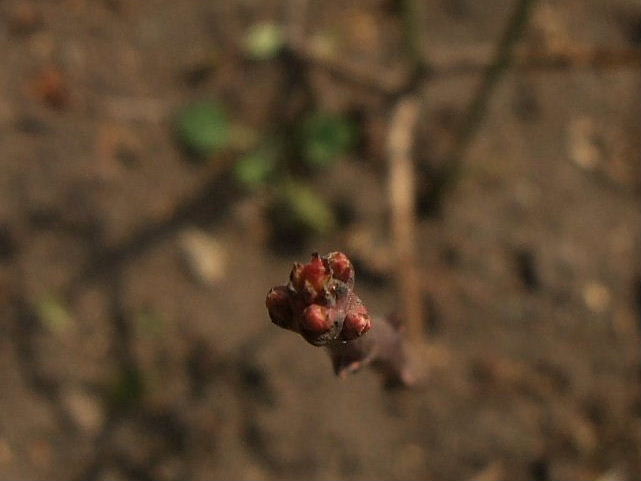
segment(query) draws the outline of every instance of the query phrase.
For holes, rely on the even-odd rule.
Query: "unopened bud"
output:
[[[281,327],[291,329],[292,327],[292,309],[290,303],[290,295],[286,286],[277,286],[269,291],[266,300],[267,309],[272,322]]]
[[[310,304],[304,311],[301,326],[304,331],[313,335],[319,335],[328,331],[332,328],[333,323],[329,315],[329,311],[326,307],[315,304]]]
[[[303,268],[303,265],[297,262],[294,264],[290,273],[290,282],[294,289],[298,290],[302,284],[301,277],[302,272]]]
[[[279,326],[301,334],[311,344],[321,346],[336,342],[350,341],[358,338],[370,329],[371,323],[367,310],[353,291],[354,281],[354,268],[348,257],[343,252],[333,252],[321,258],[317,253],[312,254],[310,262],[303,264],[295,263],[291,271],[289,282],[286,286],[279,286],[269,292],[266,302],[272,321]]]
[[[318,254],[314,253],[310,262],[303,266],[301,277],[303,282],[307,281],[313,287],[316,292],[320,292],[330,276],[324,264]]]
[[[367,312],[351,312],[346,315],[341,334],[341,338],[346,341],[352,340],[358,338],[370,329],[371,325],[371,321]]]
[[[333,277],[343,282],[349,283],[354,281],[354,270],[348,257],[343,252],[332,252],[327,257],[328,262],[331,269]]]

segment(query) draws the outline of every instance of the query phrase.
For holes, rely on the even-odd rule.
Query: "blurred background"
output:
[[[0,15],[0,479],[134,480],[237,479],[631,480],[641,477],[641,6],[637,0],[232,0],[1,0]],[[385,391],[369,370],[340,381],[334,377],[326,354],[270,323],[263,303],[269,287],[285,282],[293,260],[306,261],[312,251],[344,250],[357,264],[357,290],[374,314],[405,310],[408,295],[398,281],[407,265],[398,262],[389,189],[389,143],[398,104],[409,98],[419,110],[413,125],[399,127],[408,138],[415,211],[408,220],[415,235],[413,301],[420,306],[427,378],[413,390]]]

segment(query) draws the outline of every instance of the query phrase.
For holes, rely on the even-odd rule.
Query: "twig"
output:
[[[576,46],[565,50],[556,50],[552,52],[533,50],[529,49],[525,50],[517,49],[512,55],[511,68],[521,71],[543,72],[548,71],[576,69],[602,70],[620,68],[641,68],[641,48],[615,49],[590,47],[586,46]],[[483,52],[464,53],[458,52],[443,52],[439,57],[430,59],[433,75],[439,78],[451,76],[457,76],[474,75],[484,70],[487,72],[493,63]]]
[[[390,201],[393,245],[395,252],[395,271],[397,278],[397,290],[401,299],[402,318],[407,326],[409,337],[414,341],[420,341],[424,335],[424,315],[422,303],[415,247],[415,233],[416,215],[415,210],[416,194],[414,166],[412,152],[414,133],[420,109],[418,100],[413,97],[404,97],[398,102],[392,115],[388,139],[388,192]]]
[[[286,17],[287,16],[286,26],[287,35],[289,44],[299,44],[304,41],[305,33],[305,26],[307,18],[307,14],[309,5],[309,0],[289,0],[287,3]]]
[[[477,90],[473,100],[468,109],[459,137],[456,148],[453,152],[444,177],[444,183],[449,186],[457,178],[465,155],[473,140],[487,111],[487,105],[500,79],[510,66],[513,59],[514,48],[520,39],[525,29],[532,8],[537,0],[519,0],[498,45],[493,62],[488,66],[483,79]]]
[[[422,22],[424,21],[424,0],[402,0],[402,10],[404,26],[405,40],[405,46],[414,70],[419,71],[426,68],[425,53],[424,49],[425,41],[425,33]]]
[[[509,56],[505,57],[505,46],[502,41],[492,59],[488,59],[483,53],[470,55],[468,47],[465,52],[457,52],[428,59],[424,53],[418,53],[412,45],[417,45],[416,40],[409,44],[410,65],[399,65],[391,69],[387,66],[367,64],[348,58],[340,58],[321,52],[307,44],[299,29],[290,34],[289,48],[305,64],[325,70],[339,80],[353,84],[377,94],[388,97],[395,97],[413,87],[417,79],[428,78],[458,77],[478,74],[484,71],[486,76],[478,91],[475,102],[468,112],[477,112],[482,92],[484,97],[493,90],[492,86],[500,77],[502,72],[509,66],[516,69],[528,71],[551,71],[567,69],[593,69],[638,68],[641,64],[641,48],[610,49],[579,46],[565,51],[546,52],[536,51],[516,51],[513,47],[522,32],[518,32],[515,38],[510,30]],[[521,22],[524,18],[516,18]]]
[[[302,42],[291,42],[290,47],[291,51],[302,61],[312,66],[322,68],[339,79],[356,85],[367,90],[378,93],[384,96],[394,96],[406,89],[412,80],[411,72],[406,68],[400,66],[395,68],[383,67],[375,68],[371,65],[351,59],[343,59],[323,53],[301,41]]]

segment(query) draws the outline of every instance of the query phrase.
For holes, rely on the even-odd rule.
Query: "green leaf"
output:
[[[230,137],[230,124],[226,113],[218,103],[209,101],[202,101],[185,107],[179,115],[177,121],[177,132],[180,140],[190,152],[202,156],[207,156],[224,149],[229,145]]]
[[[335,228],[335,217],[332,210],[326,201],[307,185],[295,182],[287,182],[281,191],[280,206],[283,210],[284,215],[289,218],[290,222],[304,229],[316,234],[326,234]]]
[[[338,156],[343,155],[353,148],[357,138],[357,128],[348,118],[336,115],[316,112],[304,120],[302,133],[303,137],[303,153],[305,162],[312,167],[326,167],[332,164]]]
[[[143,397],[145,388],[143,376],[137,368],[123,367],[117,374],[115,379],[108,392],[108,400],[113,406],[122,407],[132,406],[139,402]]]
[[[47,328],[53,332],[60,332],[65,330],[71,323],[72,317],[67,307],[60,299],[50,295],[48,295],[38,300],[36,307],[38,315],[41,321]]]
[[[277,146],[273,144],[267,144],[239,158],[234,167],[234,176],[239,182],[248,188],[253,190],[268,182],[275,172],[277,168],[279,150]]]
[[[161,335],[164,331],[167,321],[162,314],[150,309],[146,309],[137,313],[134,318],[135,323],[140,329],[142,333],[152,335]]]
[[[252,26],[247,33],[245,39],[245,48],[248,54],[253,58],[259,60],[268,60],[275,57],[280,51],[284,45],[285,37],[281,27],[272,23],[259,23]]]

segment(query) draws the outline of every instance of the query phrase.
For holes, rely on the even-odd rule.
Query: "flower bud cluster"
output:
[[[322,257],[314,253],[310,262],[306,264],[294,263],[288,284],[272,288],[267,295],[266,304],[272,322],[280,327],[299,333],[310,343],[318,346],[336,342],[346,342],[359,338],[371,328],[371,321],[367,310],[353,290],[354,284],[354,269],[348,257],[340,252],[334,252]]]

